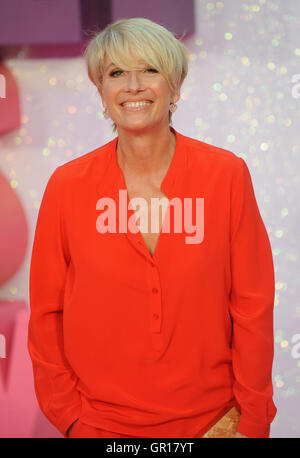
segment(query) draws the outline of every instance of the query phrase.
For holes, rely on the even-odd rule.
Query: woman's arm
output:
[[[275,290],[274,271],[272,253],[269,238],[258,208],[248,167],[242,158],[237,158],[235,176],[232,183],[231,210],[231,277],[230,312],[233,322],[232,361],[235,380],[233,388],[234,395],[241,408],[241,415],[238,428],[238,432],[249,437],[269,437],[270,425],[276,414],[277,410],[272,398],[273,393],[272,380],[272,367],[274,350],[273,327],[274,294]]]
[[[30,271],[30,316],[28,330],[28,349],[32,361],[36,396],[40,407],[46,416],[57,428],[64,435],[72,422],[81,415],[81,398],[76,386],[78,378],[70,366],[64,354],[63,335],[63,302],[65,282],[69,258],[69,255],[63,234],[61,204],[63,199],[63,189],[62,170],[59,166],[51,176],[45,190],[38,215],[32,252]]]

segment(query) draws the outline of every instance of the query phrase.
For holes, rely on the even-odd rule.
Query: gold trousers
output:
[[[236,407],[232,407],[229,411],[208,430],[204,435],[200,436],[196,435],[195,437],[208,438],[233,438],[237,430],[240,418],[240,413]]]

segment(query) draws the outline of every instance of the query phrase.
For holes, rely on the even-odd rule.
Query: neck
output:
[[[117,154],[117,160],[120,167],[123,171],[139,177],[151,178],[160,173],[168,167],[173,157],[176,145],[176,138],[174,133],[170,129],[168,125],[167,127],[160,130],[155,129],[154,131],[138,134],[122,130],[118,131]]]

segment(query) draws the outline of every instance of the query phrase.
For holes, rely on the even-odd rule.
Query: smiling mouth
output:
[[[138,111],[146,109],[154,102],[151,101],[147,101],[147,103],[143,103],[145,104],[135,106],[131,105],[127,105],[121,104],[122,108],[126,110],[127,111]]]

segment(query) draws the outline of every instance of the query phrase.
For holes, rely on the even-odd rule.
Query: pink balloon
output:
[[[0,172],[0,286],[4,283],[12,276],[16,273],[23,261],[26,252],[28,240],[28,226],[26,216],[24,212],[23,207],[16,192],[12,189],[4,175]]]

